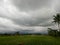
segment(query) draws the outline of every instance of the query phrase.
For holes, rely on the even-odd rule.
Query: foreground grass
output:
[[[45,36],[32,35],[28,35],[24,36],[0,36],[0,45],[17,45],[21,43],[23,43],[25,45],[60,45],[60,38],[58,37]]]

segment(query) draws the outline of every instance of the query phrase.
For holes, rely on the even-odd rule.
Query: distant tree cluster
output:
[[[0,33],[0,36],[11,36],[20,35],[19,32],[14,32],[16,33]]]
[[[21,33],[17,31],[18,32],[12,33],[14,34],[10,33],[6,33],[0,34],[0,36],[12,36],[23,35],[43,35],[40,33]]]

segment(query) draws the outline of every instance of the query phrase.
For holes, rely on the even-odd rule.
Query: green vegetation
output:
[[[47,36],[39,35],[41,36],[35,35],[22,35],[24,36],[20,35],[22,36],[0,36],[0,45],[19,45],[21,43],[24,45],[60,45],[60,37],[55,37]]]

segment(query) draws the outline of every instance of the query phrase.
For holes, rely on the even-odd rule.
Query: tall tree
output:
[[[60,23],[60,13],[57,13],[57,14],[53,16],[53,20],[55,21],[52,21],[58,24],[58,31],[60,31],[59,25]]]

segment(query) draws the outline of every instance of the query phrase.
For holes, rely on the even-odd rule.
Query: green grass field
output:
[[[0,45],[17,45],[21,43],[25,45],[60,45],[60,37],[56,37],[46,36],[32,35],[26,35],[24,36],[0,36]]]

